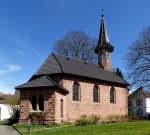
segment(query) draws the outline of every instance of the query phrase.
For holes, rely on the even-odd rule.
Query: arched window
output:
[[[116,103],[116,92],[114,87],[111,87],[110,94],[110,103]]]
[[[138,116],[142,117],[143,115],[143,110],[142,109],[138,109],[137,112],[137,116]]]
[[[95,85],[93,89],[93,102],[99,102],[100,101],[99,98],[100,97],[99,94],[99,90],[98,86]]]
[[[79,83],[75,82],[74,81],[73,88],[73,101],[79,101],[80,99],[80,88]]]
[[[32,108],[33,110],[37,110],[37,101],[36,96],[33,96],[31,101],[32,103]]]
[[[44,111],[44,98],[41,94],[39,97],[39,109],[40,111]]]

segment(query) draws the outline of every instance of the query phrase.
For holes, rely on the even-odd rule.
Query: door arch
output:
[[[137,112],[137,116],[138,116],[142,117],[143,115],[143,110],[142,109],[138,109]]]

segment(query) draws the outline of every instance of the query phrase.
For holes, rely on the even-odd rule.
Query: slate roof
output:
[[[98,64],[88,63],[84,61],[72,58],[70,58],[60,55],[52,53],[46,60],[38,70],[35,74],[35,76],[40,75],[48,75],[61,73],[75,75],[89,78],[94,79],[98,79],[96,80],[111,82],[120,84],[125,85],[126,85],[127,87],[128,83],[114,72],[112,71],[107,71],[101,68],[100,68]]]
[[[104,49],[104,48],[110,51],[111,52],[113,52],[114,48],[111,44],[109,38],[108,33],[106,27],[105,18],[104,20],[104,15],[102,15],[101,24],[99,38],[98,44],[95,50],[95,54],[96,52],[98,55],[99,50]]]
[[[31,88],[36,88],[39,87],[37,88],[44,87],[55,87],[59,88],[65,92],[69,93],[68,92],[68,90],[67,90],[62,86],[56,82],[48,76],[44,75],[45,76],[42,76],[38,78],[31,80],[26,83],[20,85],[14,88],[16,89]]]

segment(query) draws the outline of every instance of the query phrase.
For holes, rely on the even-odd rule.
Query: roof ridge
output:
[[[51,53],[54,54],[56,56],[57,55],[61,57],[73,59],[71,60],[81,61],[79,62],[90,64],[96,66],[100,66],[98,64],[87,61],[85,61],[81,59],[76,58],[71,56],[67,56],[57,53]],[[106,71],[107,72],[112,72],[113,74],[113,71]],[[103,70],[101,67],[100,69],[104,71],[106,70]]]
[[[81,60],[83,59],[78,59],[74,57],[62,55],[62,54],[52,52],[52,55],[54,55],[54,57],[58,63],[59,64],[60,64],[62,71],[64,74],[63,69],[61,63],[59,61],[56,56],[57,55],[64,58],[69,58],[73,60],[79,61],[83,63],[87,62],[85,63],[93,65],[95,66],[99,66],[98,67],[100,66],[98,64],[87,61]],[[102,68],[98,68],[101,70],[105,72],[116,73],[112,70],[113,71],[107,71]]]
[[[71,56],[66,56],[58,53],[54,53],[52,54],[58,55],[63,57],[68,58],[79,61],[86,63],[84,62],[91,64],[99,66],[97,64],[87,61],[85,61],[81,59],[76,58]]]
[[[69,91],[67,89],[55,81],[49,76],[47,75],[45,75],[46,78],[54,84],[61,88],[65,89],[68,93]]]
[[[61,64],[55,55],[56,54],[52,52],[52,55],[56,61],[59,65],[61,69],[62,73],[64,73],[63,70],[63,68]]]

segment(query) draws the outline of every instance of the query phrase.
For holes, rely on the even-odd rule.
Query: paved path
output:
[[[0,135],[20,135],[13,127],[5,125],[0,125]]]

